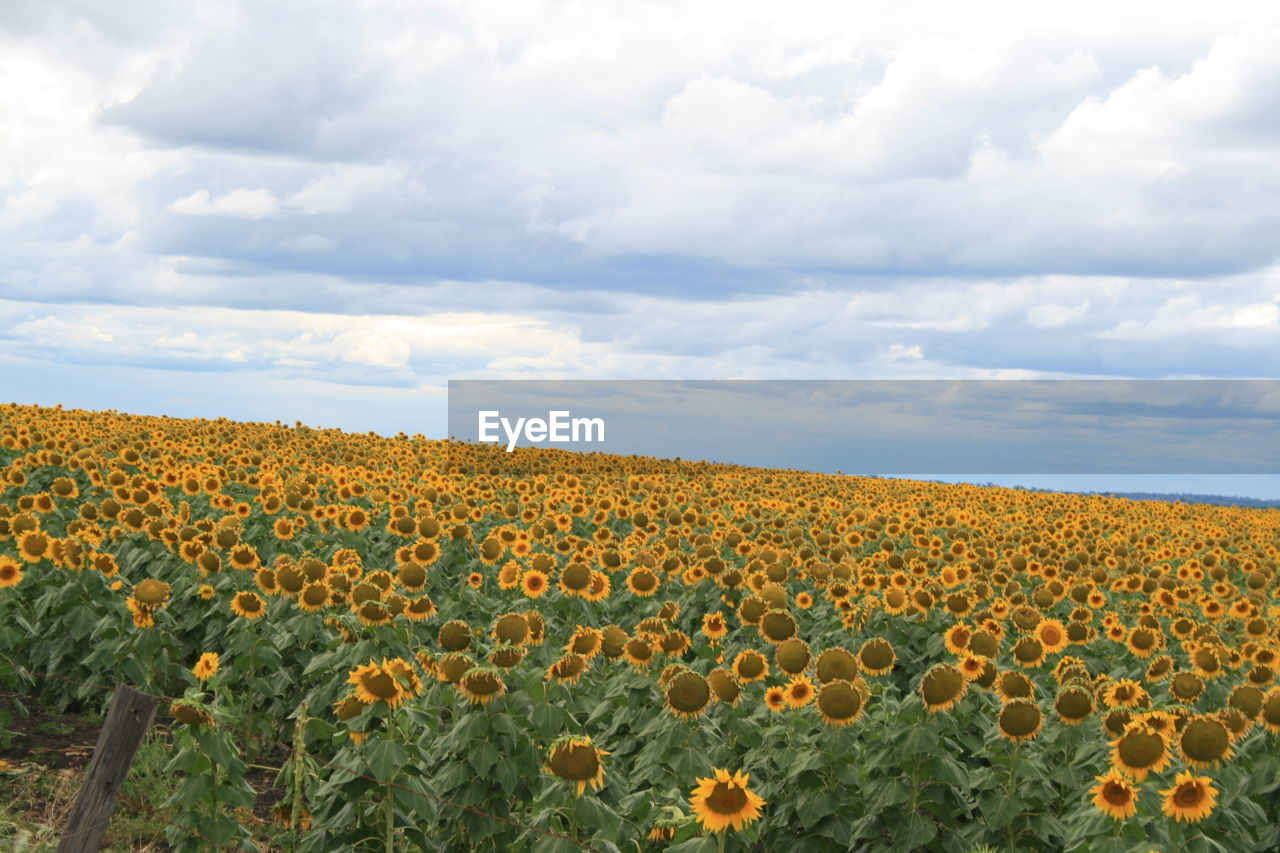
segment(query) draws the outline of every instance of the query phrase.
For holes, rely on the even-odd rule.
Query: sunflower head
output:
[[[1042,727],[1043,715],[1039,707],[1035,702],[1027,700],[1014,700],[1003,705],[997,717],[997,729],[1001,735],[1016,743],[1034,738]]]
[[[706,832],[718,832],[728,829],[738,830],[759,818],[761,808],[766,802],[749,789],[749,775],[741,770],[732,774],[726,769],[717,768],[711,778],[697,778],[698,786],[693,789],[689,801],[694,812]]]
[[[544,767],[545,771],[564,780],[574,787],[576,796],[581,797],[588,785],[597,791],[602,787],[604,778],[603,757],[610,753],[596,747],[589,736],[577,736],[571,735],[559,738],[549,747]]]
[[[1107,774],[1095,777],[1098,783],[1091,790],[1094,805],[1104,814],[1116,820],[1124,820],[1136,814],[1139,789],[1136,785],[1113,767]]]
[[[1160,792],[1164,798],[1163,811],[1165,815],[1178,821],[1197,822],[1208,816],[1215,807],[1217,793],[1209,777],[1198,777],[1188,771],[1178,772],[1173,786]]]
[[[926,709],[931,713],[946,710],[954,705],[965,693],[967,682],[960,670],[955,666],[948,664],[937,664],[928,671],[919,684],[919,693]]]
[[[714,698],[710,685],[702,676],[686,669],[670,679],[665,688],[665,705],[675,716],[686,719],[690,719],[705,713]]]
[[[816,705],[822,720],[828,725],[837,727],[850,725],[857,721],[865,708],[866,694],[852,681],[839,679],[826,682],[818,689]]]

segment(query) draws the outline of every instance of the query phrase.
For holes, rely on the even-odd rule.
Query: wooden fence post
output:
[[[142,739],[154,719],[161,698],[121,685],[116,690],[80,788],[64,827],[57,853],[97,853],[121,789]]]

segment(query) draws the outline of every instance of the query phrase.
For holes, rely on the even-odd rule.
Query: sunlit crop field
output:
[[[0,406],[0,681],[54,705],[101,708],[104,686],[127,684],[167,698],[159,722],[172,728],[174,849],[205,849],[209,842],[250,849],[248,765],[280,767],[276,813],[286,846],[304,850],[846,850],[1259,851],[1280,849],[1279,512],[847,477],[643,458],[522,450],[284,426]]]

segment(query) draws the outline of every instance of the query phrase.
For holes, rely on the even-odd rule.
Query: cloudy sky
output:
[[[272,2],[104,3],[4,0],[0,23],[0,397],[20,401],[443,435],[447,378],[946,378],[1275,377],[1280,359],[1280,5],[1269,2],[1150,3],[880,2],[735,2]]]

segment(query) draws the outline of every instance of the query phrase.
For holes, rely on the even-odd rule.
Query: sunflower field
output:
[[[697,462],[476,445],[281,425],[188,420],[10,405],[0,407],[0,685],[59,708],[100,709],[117,683],[167,697],[159,723],[171,729],[172,849],[260,849],[249,824],[251,766],[275,767],[275,812],[287,850],[628,851],[1269,851],[1280,847],[1280,512],[758,469]]]

